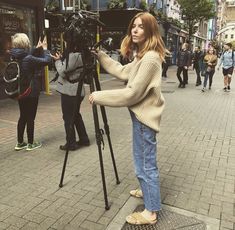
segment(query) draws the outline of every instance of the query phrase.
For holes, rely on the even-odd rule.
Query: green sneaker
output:
[[[27,148],[27,143],[23,142],[21,143],[17,143],[14,149],[17,151]]]
[[[42,146],[42,143],[38,142],[34,142],[33,144],[28,144],[26,150],[29,151],[39,148]]]

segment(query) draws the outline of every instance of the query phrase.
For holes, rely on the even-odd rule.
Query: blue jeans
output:
[[[156,157],[157,150],[156,131],[155,131],[138,121],[134,113],[130,111],[131,116],[133,125],[133,153],[135,169],[135,172],[140,184],[141,189],[143,193],[143,196],[145,207],[148,211],[159,211],[161,208],[160,185],[159,178],[159,174],[157,166]]]

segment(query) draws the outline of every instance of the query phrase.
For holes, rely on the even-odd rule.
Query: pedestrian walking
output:
[[[201,83],[201,78],[200,74],[202,69],[203,56],[204,56],[202,51],[200,50],[200,46],[196,46],[194,50],[193,57],[192,56],[193,69],[195,69],[196,75],[197,76],[196,81],[196,86],[197,86],[201,85],[202,81]]]
[[[230,91],[230,86],[232,78],[232,75],[234,70],[235,60],[235,56],[234,52],[232,48],[232,44],[230,43],[228,43],[224,45],[224,51],[221,56],[220,59],[220,61],[218,69],[219,70],[221,65],[223,65],[223,69],[222,70],[224,78],[224,87],[223,89],[226,93],[226,91]]]
[[[167,78],[167,73],[168,69],[171,64],[172,60],[172,53],[168,50],[165,57],[165,61],[163,61],[162,66],[162,76],[163,78]]]
[[[188,84],[188,69],[191,64],[191,54],[189,50],[189,44],[187,43],[183,43],[183,44],[180,51],[178,52],[177,57],[177,67],[178,65],[177,72],[177,77],[179,81],[179,88],[185,88],[185,85]],[[183,78],[182,80],[181,74],[183,71]]]
[[[51,61],[51,58],[48,50],[47,49],[47,43],[46,38],[41,42],[40,38],[37,46],[38,50],[41,47],[43,50],[42,57],[37,57],[33,56],[30,52],[30,41],[27,35],[23,33],[16,33],[12,38],[12,48],[10,52],[11,57],[20,61],[21,65],[21,76],[33,76],[33,81],[32,79],[31,86],[32,90],[29,96],[23,98],[18,100],[20,115],[17,126],[17,140],[18,142],[15,147],[16,151],[24,149],[29,150],[33,150],[38,148],[43,145],[39,142],[34,141],[34,123],[37,111],[40,92],[41,90],[41,85],[42,75],[39,74],[41,69]],[[24,140],[24,135],[25,127],[27,127],[27,132],[28,144]]]
[[[81,104],[85,96],[85,89],[83,84],[82,88],[81,93],[79,100],[77,96],[78,80],[81,73],[83,69],[82,57],[75,44],[70,44],[65,53],[68,53],[68,66],[66,66],[67,60],[64,54],[64,57],[59,53],[54,53],[56,54],[51,56],[55,59],[55,67],[59,75],[57,83],[57,90],[61,95],[61,105],[63,117],[66,136],[66,143],[58,147],[62,150],[68,150],[73,151],[83,146],[89,146],[90,142],[87,133],[80,110]],[[75,127],[76,129],[79,141],[76,141]]]
[[[131,190],[130,194],[136,197],[143,197],[145,208],[142,212],[136,212],[126,217],[127,222],[134,225],[147,224],[153,224],[157,222],[157,212],[161,209],[160,186],[158,168],[156,162],[157,149],[156,134],[159,130],[161,116],[164,106],[164,99],[161,90],[162,60],[163,62],[166,50],[164,46],[156,19],[150,14],[145,12],[141,12],[132,19],[129,25],[127,34],[121,45],[121,52],[124,57],[131,56],[134,52],[135,56],[133,61],[127,65],[123,65],[111,59],[110,57],[100,50],[95,52],[101,64],[109,73],[122,80],[128,80],[126,88],[122,89],[109,90],[94,92],[89,96],[90,103],[94,103],[100,105],[115,107],[128,107],[131,116],[133,128],[133,155],[136,175],[139,181],[141,189]]]
[[[212,47],[210,48],[209,48],[204,58],[205,72],[204,80],[203,85],[202,92],[205,92],[207,84],[208,78],[209,80],[209,90],[211,89],[213,77],[215,72],[215,67],[217,64],[217,57],[215,49]]]

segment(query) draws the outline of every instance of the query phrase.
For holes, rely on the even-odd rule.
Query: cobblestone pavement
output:
[[[14,230],[55,229],[75,230],[79,229],[100,230],[105,229],[129,198],[129,190],[138,186],[135,178],[131,152],[131,123],[127,108],[106,108],[111,132],[111,137],[121,184],[116,186],[106,135],[104,137],[106,145],[103,151],[108,197],[111,207],[107,212],[104,208],[103,192],[100,173],[98,152],[96,146],[93,120],[90,106],[86,96],[81,109],[91,142],[91,146],[69,153],[63,188],[58,187],[65,153],[57,148],[65,142],[65,137],[60,106],[60,96],[53,90],[52,96],[42,95],[40,99],[36,121],[35,138],[42,141],[43,147],[34,151],[13,151],[16,143],[16,128],[18,116],[18,107],[16,102],[8,99],[0,101],[0,229]],[[216,72],[212,89],[202,93],[200,87],[195,87],[195,73],[191,70],[189,74],[189,83],[185,89],[179,89],[175,73],[175,67],[170,67],[168,78],[162,84],[166,105],[162,119],[161,131],[158,135],[158,165],[160,169],[162,203],[221,220],[220,225],[221,230],[235,230],[235,110],[235,82],[231,86],[231,92],[222,92],[223,80],[220,72]],[[106,75],[101,84],[102,88],[116,88],[125,87],[122,82],[115,80],[110,80]]]

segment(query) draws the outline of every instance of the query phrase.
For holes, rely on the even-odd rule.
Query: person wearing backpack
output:
[[[43,145],[39,142],[34,142],[34,122],[36,115],[41,85],[38,84],[40,76],[37,74],[39,69],[41,69],[45,66],[51,61],[51,57],[49,52],[47,49],[47,43],[45,38],[42,42],[40,38],[38,43],[37,48],[43,48],[43,53],[41,57],[37,57],[32,55],[30,51],[30,41],[27,35],[23,33],[17,33],[12,36],[12,48],[10,52],[11,57],[16,60],[20,63],[20,73],[21,77],[32,77],[31,85],[32,83],[31,91],[28,95],[18,100],[20,115],[17,126],[17,143],[14,150],[18,151],[24,149],[28,150],[28,151],[36,149]],[[24,140],[24,133],[26,127],[27,132],[28,144]]]
[[[59,52],[52,56],[55,61],[55,67],[58,73],[57,88],[56,90],[61,94],[61,106],[63,117],[66,136],[66,143],[58,147],[62,150],[67,150],[74,151],[81,147],[88,146],[90,145],[90,143],[83,120],[82,116],[80,112],[80,107],[83,100],[85,96],[85,89],[83,85],[82,86],[81,95],[78,100],[77,96],[78,80],[83,69],[83,64],[81,54],[78,49],[77,45],[70,42],[69,46],[67,46],[63,56]],[[76,129],[79,140],[76,141],[75,127]]]
[[[232,44],[230,43],[228,43],[224,45],[224,51],[221,56],[220,61],[220,63],[218,69],[219,70],[221,65],[223,65],[223,69],[222,69],[224,77],[224,86],[223,90],[226,92],[229,92],[231,88],[230,87],[232,76],[234,69],[235,61],[235,57],[234,52],[232,48]]]

